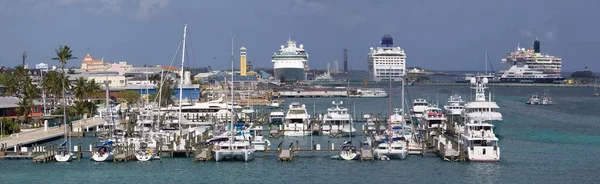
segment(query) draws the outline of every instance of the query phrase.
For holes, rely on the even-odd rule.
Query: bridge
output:
[[[12,148],[18,145],[24,145],[31,144],[42,141],[58,137],[64,136],[64,127],[51,127],[47,128],[43,127],[31,131],[13,134],[9,137],[4,138],[0,139],[0,145],[4,145],[7,149]],[[72,123],[74,133],[75,132],[82,132],[86,129],[95,127],[104,123],[104,120],[98,117],[94,117],[92,118],[84,119],[76,121]]]

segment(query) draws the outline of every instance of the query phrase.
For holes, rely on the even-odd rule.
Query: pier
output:
[[[8,148],[15,148],[19,145],[24,145],[31,144],[42,141],[62,136],[64,136],[64,127],[52,127],[50,128],[39,128],[28,132],[18,133],[6,138],[0,139],[0,145],[4,145]],[[104,123],[104,121],[100,118],[94,117],[92,118],[84,119],[76,121],[72,123],[74,133],[75,132],[83,132],[84,130],[88,130]]]

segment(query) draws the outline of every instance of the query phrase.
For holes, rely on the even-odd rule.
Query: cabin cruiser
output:
[[[323,134],[329,135],[333,135],[340,134],[343,136],[348,136],[352,133],[356,133],[356,129],[350,125],[352,118],[348,112],[348,108],[340,107],[343,103],[341,100],[338,104],[334,100],[332,103],[335,107],[327,109],[327,114],[324,115],[323,120],[322,128]]]
[[[297,102],[294,102],[289,105],[289,107],[285,117],[284,128],[284,136],[305,136],[311,134],[310,125],[310,119],[306,109],[306,105],[301,105]]]
[[[473,118],[477,119],[481,119],[495,121],[502,121],[502,114],[498,111],[499,107],[491,98],[491,93],[490,98],[486,98],[485,91],[488,88],[484,85],[488,83],[488,79],[483,77],[478,77],[478,79],[474,78],[471,79],[471,89],[474,89],[476,93],[474,101],[468,102],[465,105],[465,109],[462,113],[463,119],[473,119]]]
[[[444,107],[445,114],[448,116],[460,116],[463,110],[464,110],[464,106],[465,102],[460,95],[456,94],[452,94],[454,95],[450,96],[447,103]]]
[[[412,117],[416,118],[420,118],[423,114],[423,113],[426,109],[428,106],[427,100],[419,98],[414,100],[412,106],[413,106],[412,113]]]
[[[272,111],[271,113],[270,111],[269,121],[271,125],[279,125],[283,124],[285,117],[284,112],[280,111]]]

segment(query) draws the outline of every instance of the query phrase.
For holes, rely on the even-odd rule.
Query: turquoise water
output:
[[[433,155],[419,156],[410,156],[404,161],[381,161],[367,162],[331,160],[329,153],[318,153],[313,157],[311,153],[305,153],[290,163],[278,163],[274,154],[266,156],[262,153],[257,153],[257,158],[251,162],[211,162],[195,163],[192,158],[165,158],[161,161],[117,163],[95,163],[85,159],[68,163],[33,164],[30,160],[0,160],[0,183],[79,183],[83,182],[106,183],[272,183],[280,182],[301,183],[471,183],[600,183],[600,131],[600,98],[591,97],[592,88],[549,88],[556,106],[531,106],[524,104],[534,92],[543,93],[543,88],[525,87],[496,87],[492,90],[504,116],[504,121],[496,123],[496,130],[500,137],[501,163],[457,163],[445,162]],[[343,100],[348,105],[355,104],[357,113],[388,112],[388,99],[333,99],[286,99],[286,103],[294,101],[305,103],[312,114],[314,101],[317,112],[322,113],[330,106],[332,100]],[[466,100],[471,96],[467,86],[438,87],[412,86],[407,89],[411,98],[426,98],[444,104],[448,95],[455,92],[460,93]],[[303,147],[308,149],[311,137],[271,139],[273,148],[283,141],[286,146],[291,142],[298,142]],[[313,137],[314,141],[324,149],[328,141],[334,142],[337,147],[346,138]],[[399,89],[395,89],[393,96],[394,107],[400,107]],[[87,137],[73,140],[89,144],[95,138]],[[363,139],[360,135],[355,139]]]

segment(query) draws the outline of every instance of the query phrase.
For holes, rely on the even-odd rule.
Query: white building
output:
[[[381,41],[381,46],[376,48],[371,47],[368,56],[368,60],[370,80],[377,81],[385,81],[387,80],[400,81],[405,74],[406,68],[406,55],[404,51],[401,47],[393,47],[393,38],[389,35],[384,35]]]

